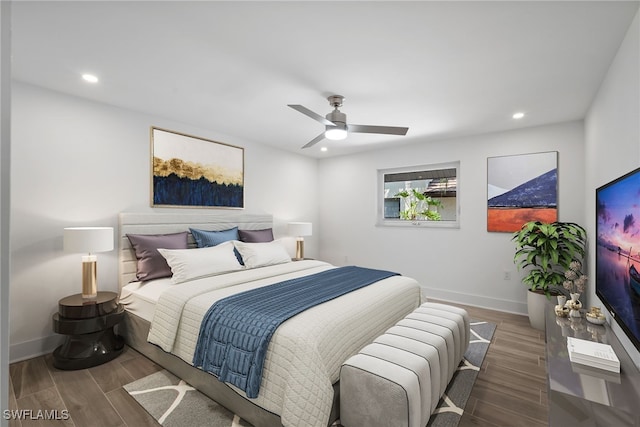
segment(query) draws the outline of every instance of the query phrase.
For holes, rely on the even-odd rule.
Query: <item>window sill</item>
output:
[[[377,227],[388,227],[431,228],[447,228],[460,229],[459,221],[420,221],[398,220],[378,220],[376,224]]]

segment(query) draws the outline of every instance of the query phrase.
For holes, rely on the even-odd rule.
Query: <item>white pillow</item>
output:
[[[291,262],[291,258],[286,249],[281,242],[276,241],[261,243],[249,243],[238,241],[233,241],[234,244],[239,253],[240,253],[246,268],[253,268],[284,263]]]
[[[195,249],[157,249],[166,260],[172,271],[172,282],[175,284],[182,283],[192,279],[240,270],[244,267],[239,263],[234,251],[234,246],[232,242],[228,241],[212,247],[199,248]]]

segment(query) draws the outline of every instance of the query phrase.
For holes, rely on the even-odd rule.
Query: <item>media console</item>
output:
[[[556,317],[552,306],[548,305],[546,312],[546,327],[545,334],[548,383],[549,427],[579,426],[584,427],[616,427],[627,426],[640,427],[640,373],[608,325],[599,326],[588,323],[584,317],[576,319]],[[566,340],[568,336],[610,344],[620,361],[621,368],[619,374],[572,363],[569,359]]]

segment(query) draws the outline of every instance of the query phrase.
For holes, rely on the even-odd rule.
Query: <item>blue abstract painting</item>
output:
[[[244,189],[243,184],[244,170],[244,149],[239,147],[158,128],[151,127],[152,153],[152,206],[209,207],[244,208]]]

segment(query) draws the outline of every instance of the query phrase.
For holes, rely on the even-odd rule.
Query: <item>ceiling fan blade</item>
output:
[[[406,135],[408,128],[406,127],[379,126],[367,125],[347,124],[348,132],[363,133],[389,134],[396,135]]]
[[[300,148],[303,149],[308,148],[314,145],[319,142],[325,138],[325,136],[324,132],[323,132],[309,142]]]
[[[301,105],[293,104],[288,104],[288,106],[297,111],[325,125],[332,126],[336,124],[328,120],[324,117],[316,113]]]

